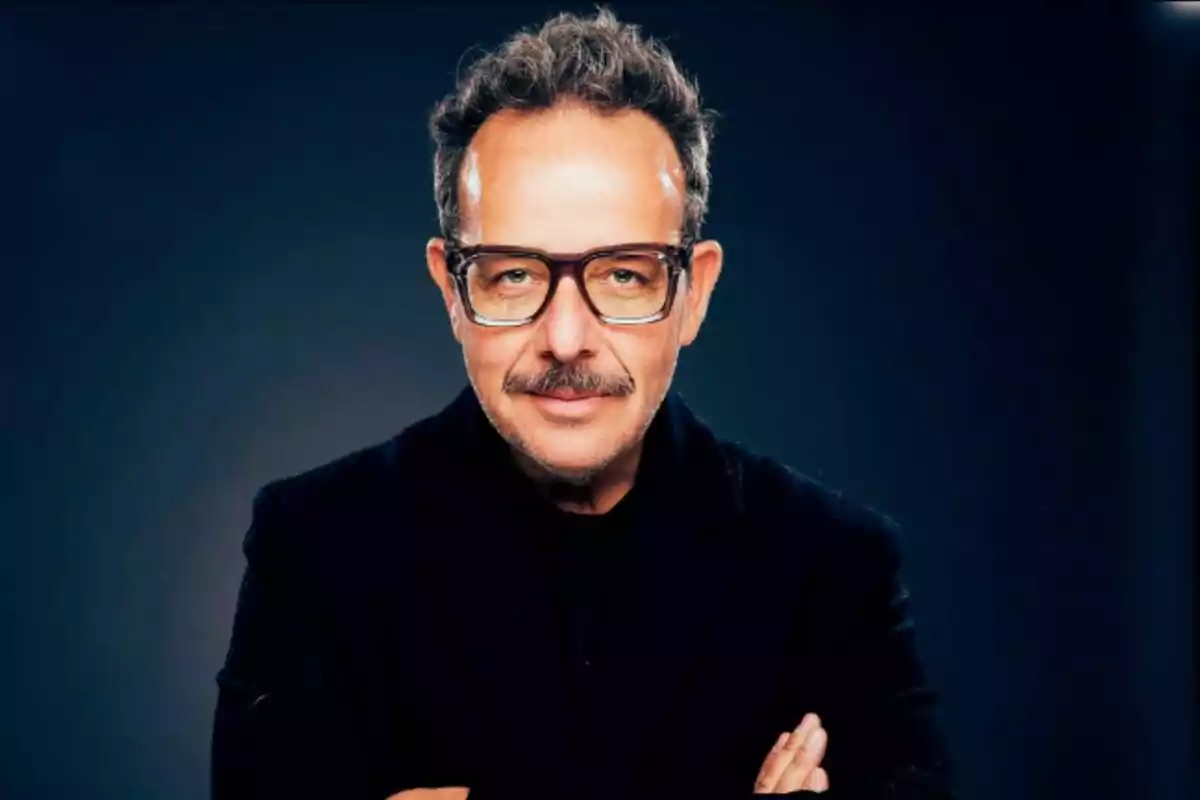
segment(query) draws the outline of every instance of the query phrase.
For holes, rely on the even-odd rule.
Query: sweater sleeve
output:
[[[211,737],[210,783],[212,800],[286,797],[290,800],[383,800],[401,787],[450,785],[429,757],[397,727],[380,730],[366,712],[327,619],[323,615],[316,572],[303,550],[304,518],[288,509],[286,490],[272,484],[256,496],[251,526],[244,540],[246,563],[238,596],[231,638],[223,666],[217,674],[218,696]]]
[[[952,800],[952,767],[936,716],[937,696],[928,683],[918,648],[910,595],[901,575],[900,530],[893,522],[872,512],[860,511],[850,515],[843,535],[833,545],[833,557],[809,612],[812,628],[821,634],[814,640],[820,683],[816,696],[822,698],[816,708],[830,737],[822,764],[829,776],[828,800]]]

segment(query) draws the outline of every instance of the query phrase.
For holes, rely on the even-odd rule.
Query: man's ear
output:
[[[428,274],[438,288],[449,318],[454,338],[461,343],[460,328],[462,321],[462,310],[452,277],[447,267],[445,248],[445,240],[439,237],[433,237],[427,243],[425,252]]]
[[[681,346],[690,345],[697,337],[701,326],[706,316],[712,293],[719,278],[723,262],[723,249],[717,240],[704,240],[693,245],[691,263],[691,277],[684,296],[684,317],[681,335]]]

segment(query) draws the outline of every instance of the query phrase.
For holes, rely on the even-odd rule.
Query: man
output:
[[[893,524],[780,465],[717,438],[670,389],[679,349],[696,339],[722,267],[722,248],[699,234],[707,202],[710,116],[663,48],[603,10],[590,19],[564,14],[479,60],[434,112],[435,190],[443,235],[428,242],[426,260],[463,353],[470,386],[445,409],[386,442],[260,490],[244,548],[248,562],[220,687],[213,739],[213,797],[398,798],[734,798],[805,791],[845,798],[948,798],[948,770],[913,637]]]

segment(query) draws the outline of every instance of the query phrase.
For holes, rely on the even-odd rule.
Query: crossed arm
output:
[[[437,786],[418,759],[381,751],[389,737],[364,730],[351,682],[338,671],[328,637],[313,629],[313,612],[272,532],[279,520],[269,491],[256,498],[254,520],[245,542],[247,566],[240,592],[231,645],[218,679],[220,689],[213,729],[211,787],[213,800],[273,797],[369,800],[456,800],[467,797],[468,787],[413,789],[388,796],[394,786]],[[866,561],[858,553],[850,572],[859,579],[831,581],[826,608],[840,608],[835,616],[814,609],[814,624],[824,625],[828,652],[819,655],[826,678],[816,693],[824,699],[792,732],[784,732],[765,756],[758,776],[746,776],[746,795],[828,792],[831,800],[948,800],[951,796],[945,755],[933,717],[932,693],[926,689],[914,643],[907,593],[898,578],[899,559],[894,531],[873,531]],[[484,792],[471,800],[487,800]]]
[[[816,715],[808,713],[794,730],[782,732],[764,760],[754,784],[754,794],[788,794],[800,790],[823,793],[829,788],[828,774],[819,766],[824,753],[827,736]],[[386,800],[467,800],[470,793],[469,787],[412,788],[393,795]]]
[[[869,517],[824,561],[824,578],[819,577],[807,624],[819,644],[810,655],[817,684],[809,694],[821,698],[816,713],[807,713],[794,731],[781,733],[754,779],[748,779],[745,796],[703,798],[707,800],[748,800],[752,795],[827,793],[828,800],[953,800],[951,767],[935,717],[934,692],[927,687],[916,645],[908,591],[900,579],[899,531],[894,525]],[[398,793],[387,800],[463,800],[469,795],[466,786]]]

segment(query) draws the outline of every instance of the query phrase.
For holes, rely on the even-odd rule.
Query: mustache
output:
[[[522,373],[511,373],[506,376],[502,390],[507,394],[517,394],[524,393],[543,394],[561,390],[598,394],[621,397],[631,395],[635,389],[632,377],[628,375],[614,376],[601,375],[586,369],[575,363],[555,362],[545,371],[537,375],[530,375]]]

